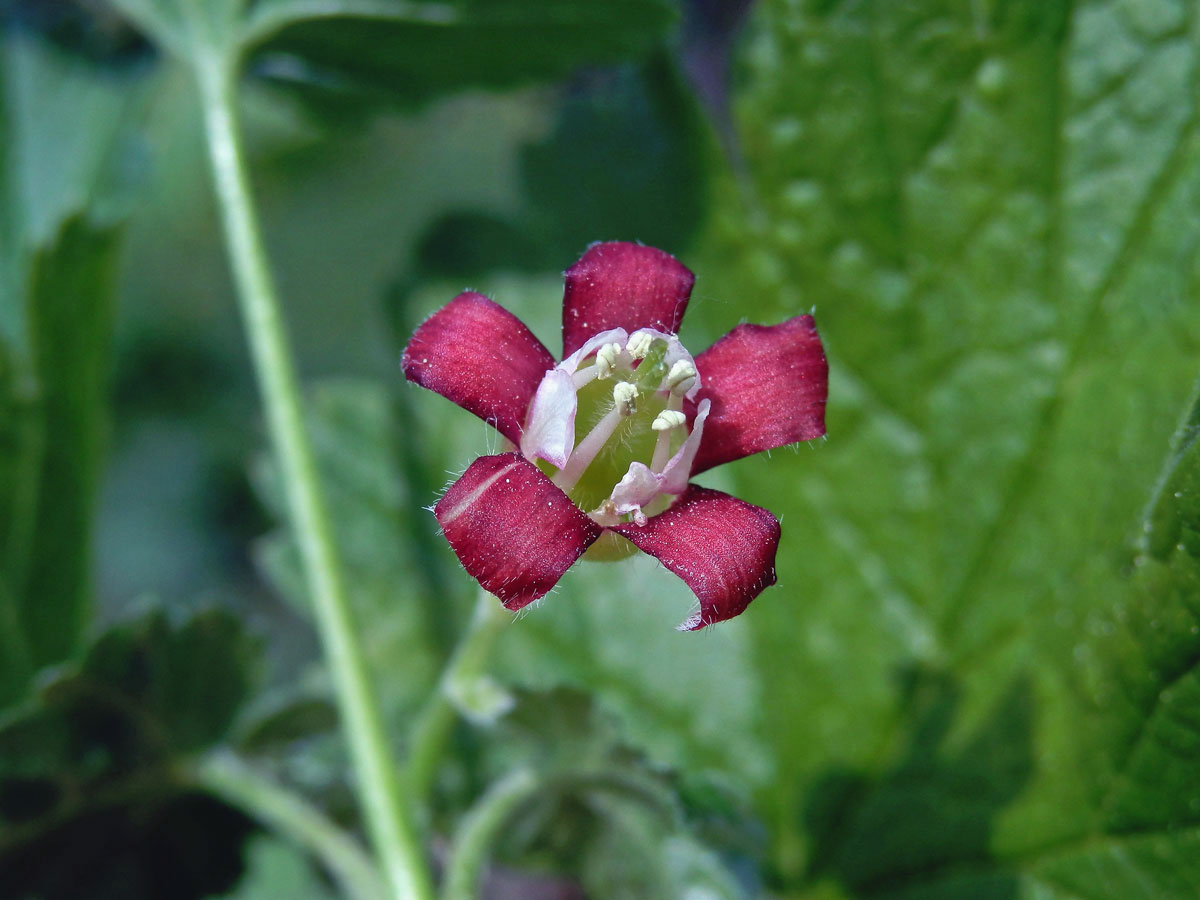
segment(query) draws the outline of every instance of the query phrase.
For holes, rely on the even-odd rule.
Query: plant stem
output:
[[[275,783],[240,760],[229,751],[215,753],[201,760],[191,772],[197,784],[243,810],[261,823],[315,856],[335,879],[342,893],[351,900],[384,900],[388,895],[373,861],[358,843],[317,809],[291,791]]]
[[[561,771],[539,777],[529,767],[521,767],[510,772],[494,783],[461,820],[448,853],[441,900],[474,900],[481,873],[488,861],[490,848],[509,820],[522,804],[536,796],[566,795],[601,792],[636,803],[653,813],[660,821],[661,828],[668,831],[679,827],[679,813],[670,794],[653,783],[615,767]]]
[[[275,454],[280,466],[292,527],[299,544],[307,583],[357,777],[359,798],[372,841],[396,900],[428,900],[433,896],[427,865],[406,808],[375,693],[364,664],[358,637],[352,622],[347,593],[303,417],[298,382],[248,180],[236,111],[234,86],[236,69],[229,53],[197,47],[193,56],[203,105],[206,138],[227,246]]]
[[[423,798],[427,795],[456,716],[455,697],[459,695],[462,688],[482,678],[496,637],[511,618],[498,599],[488,592],[481,589],[471,621],[442,674],[437,688],[427,701],[414,729],[406,772],[406,786],[412,798]]]
[[[451,845],[442,893],[442,900],[474,900],[481,872],[488,860],[490,848],[496,835],[517,808],[536,793],[541,784],[529,768],[519,768],[509,773],[493,785],[475,804],[461,822]]]

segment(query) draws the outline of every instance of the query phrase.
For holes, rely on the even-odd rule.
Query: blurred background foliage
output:
[[[577,567],[499,640],[491,705],[465,709],[435,782],[425,821],[436,859],[475,800],[507,772],[530,766],[548,785],[514,809],[485,880],[486,897],[1193,898],[1200,886],[1200,457],[1194,380],[1200,368],[1199,14],[1192,0],[691,0],[402,2],[253,0],[241,12],[249,54],[242,94],[256,189],[309,396],[312,428],[368,654],[398,751],[468,617],[474,591],[424,511],[443,484],[497,438],[471,416],[403,384],[396,361],[413,326],[465,287],[486,291],[557,348],[562,272],[594,239],[634,239],[672,251],[699,276],[682,338],[697,351],[741,320],[771,323],[814,308],[832,365],[828,440],[706,473],[703,481],[770,508],[784,521],[778,583],[737,620],[694,637],[673,632],[692,602],[681,584],[646,558]],[[85,897],[328,897],[354,894],[353,881],[286,827],[263,826],[213,774],[230,757],[304,801],[321,826],[358,833],[347,769],[262,426],[209,186],[196,93],[184,66],[173,0],[5,0],[0,115],[0,891],[21,900]]]

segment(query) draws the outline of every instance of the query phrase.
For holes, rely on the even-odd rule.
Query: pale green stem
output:
[[[351,900],[386,900],[388,893],[372,860],[358,843],[319,810],[294,793],[259,773],[229,752],[221,752],[202,759],[191,772],[197,784],[242,810],[260,823],[317,858],[337,883],[343,895]]]
[[[560,795],[599,791],[635,802],[658,816],[664,829],[678,827],[678,814],[669,795],[647,781],[613,768],[557,772],[551,776],[540,778],[529,768],[522,767],[512,771],[493,784],[460,822],[449,850],[441,896],[443,900],[475,900],[482,871],[489,861],[491,847],[511,818],[523,804],[536,796]]]
[[[511,772],[493,785],[474,805],[467,815],[463,817],[455,834],[449,853],[441,900],[475,900],[481,873],[489,858],[489,851],[497,835],[515,811],[538,791],[540,784],[531,769],[521,768]]]
[[[461,693],[461,687],[483,677],[497,635],[512,619],[499,600],[487,591],[481,590],[469,625],[442,674],[438,686],[428,700],[413,731],[412,743],[408,758],[406,785],[410,796],[416,799],[425,799],[445,749],[457,713],[454,698]]]
[[[298,541],[317,624],[337,697],[357,779],[359,798],[372,842],[396,900],[428,900],[433,896],[427,863],[412,826],[374,692],[363,659],[305,425],[298,382],[249,184],[235,105],[234,66],[225,54],[197,50],[194,59],[202,97],[206,137],[226,240],[274,451],[280,466],[292,527]]]

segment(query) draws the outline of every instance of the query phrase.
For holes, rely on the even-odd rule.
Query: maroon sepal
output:
[[[416,331],[403,353],[402,369],[408,379],[443,396],[493,425],[514,444],[519,443],[526,412],[544,374],[556,364],[552,355],[521,321],[498,304],[475,292],[464,292],[424,322]]]
[[[681,630],[695,630],[739,615],[762,590],[776,582],[775,558],[780,536],[780,525],[771,512],[718,491],[690,485],[678,501],[665,511],[648,519],[643,527],[629,522],[612,528],[677,575],[690,587],[700,601],[700,610],[680,626]]]
[[[564,359],[594,335],[612,328],[624,328],[629,332],[646,327],[673,334],[677,332],[689,299],[694,282],[694,274],[669,254],[655,248],[624,242],[610,242],[593,244],[579,261],[566,270],[563,315]]]
[[[469,574],[511,610],[517,610],[545,594],[600,535],[602,530],[535,466],[515,452],[477,458],[438,502],[433,511],[451,547]]]
[[[798,316],[774,326],[741,324],[695,358],[703,386],[699,398],[708,397],[713,404],[704,428],[703,438],[692,472],[697,473],[729,461],[796,442],[810,440],[825,435],[825,410],[828,387],[828,365],[812,316]]]

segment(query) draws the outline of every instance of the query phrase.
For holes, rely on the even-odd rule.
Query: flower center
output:
[[[663,510],[685,489],[708,410],[708,400],[702,400],[690,425],[684,411],[684,398],[693,399],[701,386],[693,358],[672,335],[645,328],[628,335],[619,328],[593,338],[544,377],[529,413],[521,451],[540,466],[563,491],[599,524],[643,523],[647,517]]]

